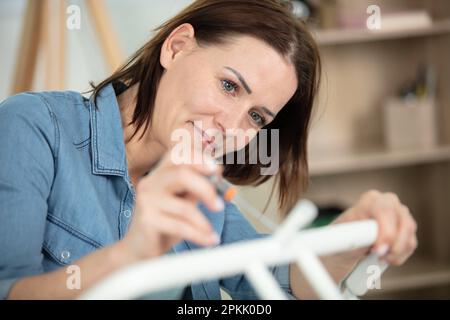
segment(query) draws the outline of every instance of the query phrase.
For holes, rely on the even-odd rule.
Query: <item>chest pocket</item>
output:
[[[71,264],[77,260],[101,247],[101,245],[94,240],[89,238],[65,224],[57,221],[47,220],[43,248],[54,261],[62,266]]]

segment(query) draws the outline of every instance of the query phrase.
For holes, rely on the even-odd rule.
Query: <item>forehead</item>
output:
[[[206,47],[203,51],[202,55],[209,63],[212,68],[227,73],[225,67],[231,67],[240,73],[252,90],[252,96],[256,99],[261,100],[273,108],[281,108],[290,98],[294,93],[297,87],[297,79],[295,68],[288,58],[282,56],[273,48],[261,40],[248,36],[239,36],[231,38],[226,44]]]

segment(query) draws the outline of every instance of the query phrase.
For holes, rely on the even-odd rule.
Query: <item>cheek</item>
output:
[[[252,143],[256,143],[255,137],[258,131],[250,129],[252,131],[247,131],[249,130],[242,128],[244,129],[235,130],[232,135],[226,137],[224,146],[225,148],[225,152],[232,152],[240,150],[244,148],[252,141]]]
[[[188,93],[185,93],[186,100],[186,108],[188,108],[190,113],[197,114],[210,115],[216,112],[223,104],[222,98],[217,93],[215,88],[209,83],[204,83],[199,82],[190,89]]]

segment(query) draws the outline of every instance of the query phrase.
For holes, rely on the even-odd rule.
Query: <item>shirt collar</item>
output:
[[[91,136],[92,162],[93,174],[102,174],[123,176],[127,176],[127,166],[124,139],[122,123],[119,107],[114,89],[112,84],[108,84],[99,91],[95,103],[92,95],[89,102],[90,114]]]

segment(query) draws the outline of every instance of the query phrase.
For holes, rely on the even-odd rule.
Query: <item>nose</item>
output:
[[[244,129],[245,118],[247,114],[246,107],[241,105],[235,104],[231,104],[226,106],[216,113],[214,117],[214,123],[225,135],[227,131],[232,132],[236,129]]]

